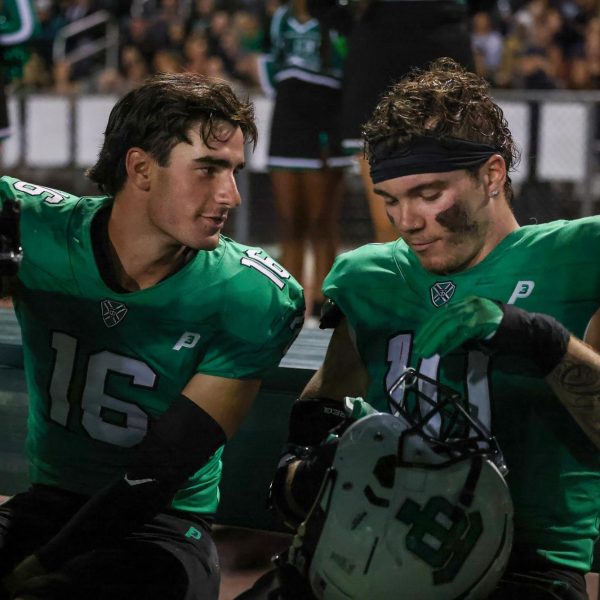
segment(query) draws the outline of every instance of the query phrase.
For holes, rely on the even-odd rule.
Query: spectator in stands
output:
[[[539,22],[550,5],[549,0],[529,0],[522,4],[515,12],[512,20],[514,25],[518,24],[523,26],[528,33],[535,23]]]
[[[58,32],[67,22],[54,3],[50,0],[36,0],[34,4],[39,25],[37,32],[32,36],[32,46],[44,61],[46,69],[51,69],[52,65],[52,47],[56,36]]]
[[[252,106],[236,97],[228,84],[187,73],[154,78],[119,100],[111,112],[99,158],[88,174],[104,195],[83,198],[6,176],[0,179],[1,236],[10,236],[10,249],[24,247],[24,261],[3,261],[3,278],[15,272],[18,279],[16,308],[22,332],[29,394],[28,441],[32,487],[0,506],[0,597],[57,600],[218,600],[220,568],[210,530],[219,500],[222,446],[234,433],[256,397],[263,376],[277,365],[302,325],[303,291],[290,275],[259,248],[248,248],[220,235],[229,213],[241,203],[234,176],[245,164],[245,143],[255,141],[256,131]]]
[[[541,47],[531,46],[524,49],[519,58],[518,67],[518,77],[519,75],[518,87],[525,89],[557,89],[559,85],[553,67],[552,63],[545,49]]]
[[[222,60],[215,56],[210,56],[209,51],[209,46],[206,34],[199,32],[193,32],[187,37],[184,48],[185,65],[186,71],[223,78],[227,77],[224,71]]]
[[[186,61],[186,66],[187,70],[201,74],[205,74],[208,70],[209,50],[207,37],[204,33],[196,32],[192,32],[186,39],[184,47],[184,54]]]
[[[531,0],[517,11],[511,19],[509,30],[505,38],[501,65],[497,70],[495,82],[500,87],[539,89],[551,89],[565,87],[567,72],[565,37],[565,23],[561,13],[545,0]]]
[[[151,73],[149,65],[145,58],[137,46],[129,45],[123,48],[121,52],[121,66],[124,79],[126,80],[128,89],[134,89],[143,83]]]
[[[95,91],[101,93],[113,93],[118,95],[122,95],[140,86],[151,74],[150,63],[146,59],[138,47],[130,44],[123,47],[120,53],[120,63],[118,69],[110,67],[101,70],[91,78],[90,87],[90,91]]]
[[[264,33],[261,27],[261,24],[257,15],[248,11],[238,11],[233,15],[232,24],[232,28],[238,38],[240,48],[245,52],[260,52],[264,46]]]
[[[155,13],[147,15],[148,26],[146,34],[149,39],[154,51],[168,47],[178,47],[183,41],[181,38],[181,20],[179,0],[161,0]],[[171,38],[174,32],[176,39]]]
[[[22,78],[15,83],[14,88],[20,92],[41,92],[49,90],[52,86],[52,76],[43,59],[37,52],[32,52],[31,56],[24,66]]]
[[[183,53],[183,49],[187,35],[187,23],[182,19],[174,19],[169,24],[167,32],[167,48],[181,54]]]
[[[549,8],[533,21],[529,31],[529,40],[523,49],[517,69],[518,78],[518,87],[529,89],[552,89],[564,87],[565,63],[563,51],[556,37],[562,26],[562,19],[555,9]]]
[[[586,28],[587,24],[593,19],[599,16],[599,11],[600,7],[597,0],[559,0],[556,8],[560,11],[565,23],[563,34],[563,41],[566,58],[571,58],[584,41]]]
[[[495,75],[501,63],[503,48],[503,37],[499,31],[495,29],[490,14],[486,12],[481,11],[476,13],[472,16],[472,31],[471,36],[475,65],[475,71],[493,84],[495,83]]]
[[[93,77],[90,83],[90,91],[102,94],[111,94],[122,95],[129,91],[128,88],[127,83],[117,68],[107,68],[102,70]]]
[[[52,78],[53,83],[52,88],[54,92],[62,94],[72,94],[81,93],[85,88],[85,83],[82,81],[75,81],[72,75],[73,70],[71,63],[65,59],[63,60],[58,60],[53,63]]]
[[[160,49],[154,55],[152,64],[154,73],[179,73],[185,70],[182,58],[178,53],[170,49]]]
[[[140,52],[149,64],[155,51],[154,43],[148,32],[149,27],[149,23],[147,19],[138,15],[132,15],[125,28],[123,39],[123,47],[130,46],[135,46]]]
[[[193,6],[191,18],[192,26],[192,31],[197,32],[206,32],[210,27],[212,16],[216,10],[216,0],[195,0]]]
[[[192,7],[192,12],[190,16],[190,31],[196,33],[206,33],[208,30],[212,16],[216,9],[216,4],[215,0],[194,0]]]
[[[236,70],[236,65],[238,61],[245,52],[241,49],[240,41],[236,31],[232,29],[228,29],[223,32],[219,39],[219,50],[216,54],[223,62],[224,66],[227,68],[229,76],[234,79],[241,79],[241,74]]]
[[[232,45],[232,41],[230,38],[231,30],[231,16],[226,10],[217,10],[212,14],[209,26],[207,30],[207,37],[209,45],[209,52],[211,56],[216,56],[221,59],[225,71],[229,77],[236,77],[238,74],[236,69],[236,65],[238,58]],[[234,46],[236,41],[233,41]]]
[[[29,49],[26,44],[35,33],[36,23],[36,17],[31,0],[3,0],[0,4],[0,133],[0,143],[12,134],[9,122],[5,85],[12,80],[22,78],[23,68],[29,57]]]
[[[501,62],[495,74],[495,85],[502,88],[518,87],[518,66],[520,58],[525,49],[528,44],[528,31],[526,25],[513,20],[510,29],[504,39],[502,57]]]
[[[585,36],[583,41],[574,52],[570,63],[569,78],[569,87],[576,89],[600,89],[600,17],[596,17],[588,22],[585,29]]]

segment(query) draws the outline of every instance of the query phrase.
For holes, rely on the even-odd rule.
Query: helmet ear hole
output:
[[[339,439],[332,466],[327,475],[318,498],[296,538],[289,560],[308,576],[314,594],[321,600],[340,600],[374,598],[378,600],[396,600],[400,589],[407,598],[418,600],[478,599],[487,597],[496,586],[507,564],[513,537],[513,506],[506,482],[494,459],[500,449],[481,424],[462,415],[449,429],[444,429],[444,410],[450,417],[452,404],[462,400],[452,389],[436,387],[438,402],[424,402],[425,410],[410,413],[408,407],[399,407],[398,415],[379,413],[369,415],[352,424]],[[412,372],[405,379],[407,385],[419,386],[420,376]]]

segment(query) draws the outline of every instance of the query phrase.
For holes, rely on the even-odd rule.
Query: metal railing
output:
[[[67,61],[72,65],[103,52],[105,53],[105,67],[117,68],[119,61],[119,28],[111,14],[106,11],[100,10],[65,26],[58,31],[53,44],[53,62]],[[87,41],[73,50],[67,53],[68,42],[74,38],[101,25],[105,25],[105,35],[101,38]]]

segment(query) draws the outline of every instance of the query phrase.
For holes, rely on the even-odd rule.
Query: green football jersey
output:
[[[261,85],[268,94],[274,93],[278,83],[287,79],[298,79],[314,84],[336,89],[340,89],[344,63],[347,53],[346,38],[333,29],[322,30],[318,20],[313,18],[303,23],[297,20],[290,6],[281,6],[274,13],[271,24],[270,31],[272,49],[270,54],[262,56],[259,62],[259,74]],[[321,49],[323,30],[329,36],[326,60],[323,60]]]
[[[32,482],[51,485],[81,493],[92,494],[115,478],[129,462],[132,450],[145,436],[150,422],[161,415],[196,373],[229,378],[259,378],[276,366],[301,327],[304,308],[303,291],[296,281],[260,249],[244,246],[222,236],[215,251],[200,251],[178,272],[148,289],[121,294],[108,287],[99,273],[92,246],[91,225],[94,216],[112,201],[109,197],[78,197],[6,177],[0,179],[0,198],[16,198],[21,205],[20,230],[23,255],[15,306],[22,333],[29,403],[27,448]],[[221,474],[221,449],[176,493],[172,507],[186,511],[215,512],[218,502],[218,485]]]
[[[356,337],[357,348],[369,374],[368,401],[381,410],[393,410],[388,392],[408,365],[464,394],[472,411],[497,437],[510,470],[507,479],[515,506],[515,543],[549,560],[578,570],[589,570],[600,519],[600,455],[554,395],[544,379],[523,376],[513,358],[490,358],[480,352],[460,350],[440,359],[438,355],[419,361],[412,354],[413,337],[425,320],[442,307],[471,295],[492,298],[527,310],[550,314],[581,339],[588,323],[600,304],[600,218],[590,218],[523,227],[510,234],[479,264],[460,273],[444,276],[426,272],[415,255],[402,240],[386,244],[371,244],[340,256],[323,284],[324,293],[339,305]],[[401,400],[401,388],[394,390],[394,400]]]

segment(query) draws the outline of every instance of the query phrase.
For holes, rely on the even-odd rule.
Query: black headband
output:
[[[377,183],[387,180],[408,175],[426,173],[445,172],[469,168],[481,165],[491,156],[499,153],[498,149],[485,144],[449,137],[439,139],[429,136],[420,136],[412,138],[409,143],[400,147],[389,149],[389,137],[374,144],[371,151],[370,166],[370,172],[373,183]]]

